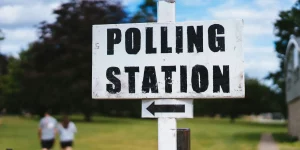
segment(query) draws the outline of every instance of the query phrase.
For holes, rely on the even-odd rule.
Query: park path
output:
[[[258,150],[279,150],[279,149],[276,143],[273,138],[272,134],[268,133],[263,133],[261,136],[260,142],[258,146]]]

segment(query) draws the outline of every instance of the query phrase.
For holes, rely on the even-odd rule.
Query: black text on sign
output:
[[[238,20],[228,20],[226,21],[214,21],[183,23],[174,23],[166,24],[162,23],[140,24],[100,25],[93,26],[93,79],[92,83],[93,89],[93,98],[100,99],[122,99],[159,98],[207,98],[230,97],[244,97],[244,75],[242,43],[242,21]]]

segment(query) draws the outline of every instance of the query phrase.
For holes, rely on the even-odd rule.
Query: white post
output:
[[[174,118],[158,118],[158,150],[177,150],[177,134],[176,119]]]
[[[159,0],[158,3],[158,22],[160,23],[171,22],[175,22],[175,0]]]
[[[177,134],[176,119],[174,118],[158,118],[158,150],[177,150]],[[158,3],[158,22],[160,23],[171,22],[175,22],[175,0],[159,0]]]

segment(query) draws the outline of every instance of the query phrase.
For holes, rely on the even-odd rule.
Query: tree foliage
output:
[[[20,79],[22,84],[20,95],[22,101],[23,107],[32,112],[41,114],[43,110],[51,108],[53,112],[81,112],[85,114],[87,120],[89,120],[92,113],[96,106],[96,101],[91,99],[91,83],[92,49],[92,26],[95,24],[114,24],[123,22],[126,15],[120,3],[107,1],[73,1],[60,5],[60,8],[53,11],[57,17],[55,23],[42,22],[39,26],[39,39],[32,44],[28,50],[23,52],[20,56],[20,67],[24,70],[22,79]]]
[[[195,103],[195,115],[207,115],[214,116],[217,114],[224,116],[229,116],[233,119],[241,115],[258,114],[268,112],[279,112],[280,108],[278,104],[274,99],[276,99],[275,92],[271,90],[268,86],[260,83],[257,79],[247,78],[245,82],[245,99],[211,99],[197,100],[193,103]]]
[[[279,19],[274,23],[275,29],[275,36],[279,38],[278,39],[275,43],[275,51],[280,61],[280,69],[277,71],[269,74],[267,78],[272,80],[274,84],[278,87],[278,97],[280,97],[278,102],[280,103],[284,114],[287,115],[287,108],[285,98],[285,92],[284,63],[287,45],[291,35],[300,36],[300,0],[298,0],[293,7],[289,10],[285,11],[281,11],[279,14]]]
[[[92,25],[99,24],[113,24],[122,23],[129,20],[125,11],[120,2],[116,1],[105,0],[103,1],[72,1],[61,5],[54,13],[57,17],[54,23],[41,22],[38,27],[39,35],[39,39],[31,44],[28,50],[21,52],[19,59],[12,59],[10,67],[12,71],[6,76],[2,78],[5,85],[3,86],[7,91],[14,91],[14,97],[8,92],[4,96],[10,101],[6,101],[5,106],[11,112],[16,112],[21,110],[25,110],[35,114],[41,114],[46,109],[51,109],[53,113],[66,112],[81,112],[85,114],[86,120],[90,120],[93,112],[98,112],[103,114],[116,116],[127,115],[138,117],[140,116],[140,111],[141,101],[97,101],[91,99],[91,83],[92,49]],[[156,6],[155,2],[146,1],[140,7],[140,9],[135,16],[140,16],[135,18],[140,22],[146,17],[145,21],[149,21],[150,18],[156,18],[147,10],[151,9],[155,10]]]
[[[152,22],[156,22],[157,18],[157,4],[156,0],[145,0],[139,7],[139,9],[135,15],[131,18],[131,22],[134,23]]]
[[[4,54],[0,53],[0,109],[1,111],[1,106],[5,105],[4,104],[4,99],[3,92],[4,94],[3,89],[4,91],[3,84],[3,76],[7,74],[8,59],[7,58]],[[4,40],[4,34],[0,28],[0,42]],[[1,50],[1,44],[0,46],[0,52]]]
[[[4,34],[0,28],[0,41],[4,40],[5,38]]]
[[[7,57],[7,62],[8,62],[6,67],[7,71],[6,74],[2,74],[0,77],[0,109],[5,108],[6,108],[12,113],[18,113],[21,109],[22,104],[21,103],[18,98],[18,94],[21,86],[18,79],[21,79],[23,75],[22,72],[22,70],[20,66],[20,60],[17,59],[13,57]]]

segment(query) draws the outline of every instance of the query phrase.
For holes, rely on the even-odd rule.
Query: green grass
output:
[[[275,139],[279,144],[280,150],[300,150],[300,142],[296,142],[298,141],[296,139],[291,137],[284,133],[276,133],[274,134],[273,135],[273,136]]]
[[[282,150],[293,150],[300,149],[300,142],[295,142],[289,139],[285,134],[287,131],[285,125],[275,124],[262,124],[252,123],[240,120],[233,124],[226,119],[194,118],[196,119],[190,119],[178,120],[178,128],[191,128],[191,150],[256,150],[260,137],[261,133],[266,132],[273,133],[279,145]],[[80,150],[157,150],[157,120],[141,119],[128,119],[118,118],[96,117],[94,118],[94,122],[90,123],[82,122],[80,117],[73,118],[77,126],[79,131],[76,136],[75,145],[75,149]],[[0,150],[8,148],[12,148],[15,150],[38,150],[40,147],[37,136],[38,119],[26,119],[18,117],[6,117],[2,119],[2,125],[0,125]],[[59,145],[57,142],[54,150],[59,150]]]

